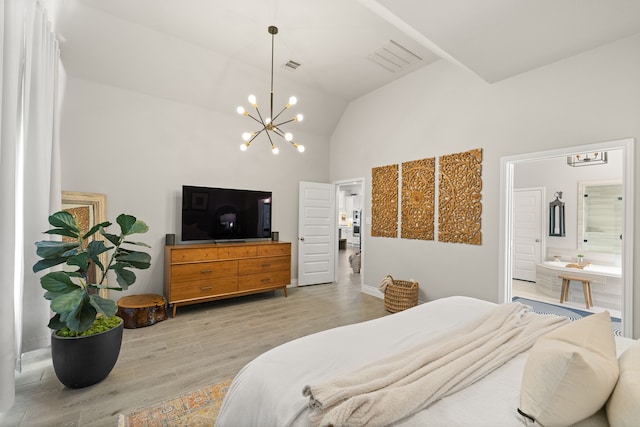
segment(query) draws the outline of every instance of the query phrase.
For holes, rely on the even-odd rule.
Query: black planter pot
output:
[[[52,360],[56,375],[62,384],[70,388],[83,388],[98,383],[108,376],[117,361],[121,346],[123,331],[123,323],[122,319],[117,327],[101,333],[85,337],[59,337],[53,332],[51,342]]]

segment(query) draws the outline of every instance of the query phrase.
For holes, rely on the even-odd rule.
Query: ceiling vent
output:
[[[368,58],[385,69],[393,73],[401,71],[423,60],[422,58],[403,46],[392,40],[388,40],[390,41],[367,56]]]
[[[302,65],[296,61],[290,60],[282,66],[283,68],[291,70],[295,70]]]

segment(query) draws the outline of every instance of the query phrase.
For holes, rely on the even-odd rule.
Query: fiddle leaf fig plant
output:
[[[51,318],[48,327],[54,330],[59,330],[65,327],[74,332],[82,332],[90,328],[97,316],[111,317],[117,313],[117,304],[112,300],[98,295],[98,289],[125,290],[136,282],[136,276],[132,269],[146,269],[150,267],[151,257],[146,252],[133,250],[128,247],[135,246],[151,247],[145,243],[126,240],[129,235],[148,232],[148,226],[142,221],[131,215],[122,214],[117,217],[116,221],[120,228],[120,234],[110,234],[105,229],[113,224],[107,221],[96,225],[83,234],[79,225],[69,212],[61,211],[55,213],[48,218],[49,223],[53,228],[44,232],[47,234],[65,236],[67,241],[41,241],[35,243],[37,256],[43,258],[32,267],[35,272],[66,263],[67,269],[48,273],[40,278],[40,284],[46,291],[44,298],[51,301],[50,306],[55,315]],[[105,281],[109,270],[114,271],[118,286],[108,286]],[[90,269],[95,266],[95,283],[90,282]],[[106,252],[108,261],[105,266],[99,257]],[[98,233],[104,237],[106,241],[94,239]]]

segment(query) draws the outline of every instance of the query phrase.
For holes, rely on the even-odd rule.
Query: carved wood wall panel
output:
[[[428,240],[434,240],[435,182],[435,157],[402,163],[401,235],[402,238]]]
[[[441,156],[439,160],[439,194],[438,199],[439,213],[438,240],[444,242],[464,243],[478,245],[482,244],[481,221],[482,206],[481,202],[482,178],[482,149],[476,149],[465,152]]]
[[[372,213],[371,236],[376,237],[397,237],[398,225],[398,164],[372,168]]]

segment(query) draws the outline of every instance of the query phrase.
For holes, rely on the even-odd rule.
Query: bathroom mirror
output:
[[[622,252],[623,221],[624,204],[623,197],[623,187],[620,180],[612,181],[589,181],[579,182],[578,197],[578,249],[582,251],[619,254]]]

